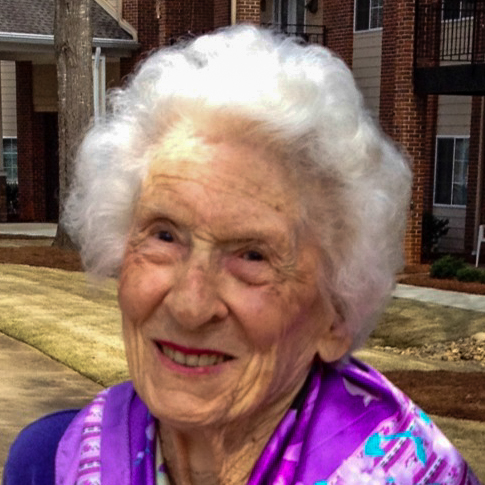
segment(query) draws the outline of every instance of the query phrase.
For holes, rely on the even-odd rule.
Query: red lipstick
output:
[[[198,355],[207,354],[227,357],[231,357],[226,354],[222,352],[211,349],[198,349],[190,348],[179,345],[172,342],[156,340],[156,344],[160,346],[168,347],[174,350],[182,353],[188,355]]]

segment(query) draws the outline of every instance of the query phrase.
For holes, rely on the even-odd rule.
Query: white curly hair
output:
[[[92,127],[81,144],[77,155],[74,181],[64,210],[62,222],[78,245],[87,270],[99,276],[116,275],[122,262],[134,209],[148,166],[147,151],[159,142],[178,120],[198,118],[204,126],[210,126],[212,120],[236,118],[246,120],[246,130],[233,129],[232,137],[274,146],[284,155],[280,159],[296,176],[302,186],[300,191],[305,224],[320,240],[322,281],[342,320],[353,336],[353,349],[363,344],[394,287],[395,273],[403,265],[402,248],[411,183],[411,172],[406,158],[379,129],[366,110],[351,73],[342,60],[325,48],[300,42],[254,26],[233,26],[198,38],[190,42],[158,50],[143,62],[124,88],[115,90],[110,94],[110,109],[106,119]]]

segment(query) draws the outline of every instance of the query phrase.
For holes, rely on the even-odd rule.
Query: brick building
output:
[[[449,220],[449,234],[440,241],[441,250],[472,255],[478,225],[485,222],[483,152],[485,73],[485,0],[95,0],[95,17],[95,45],[104,60],[99,89],[100,110],[105,88],[117,84],[149,50],[172,43],[181,36],[197,35],[231,23],[248,22],[266,25],[329,47],[341,56],[352,69],[370,112],[381,124],[385,132],[405,148],[413,161],[414,183],[405,244],[407,263],[421,262],[423,217],[428,213]],[[53,0],[2,0],[0,7],[0,49],[2,88],[4,155],[6,169],[11,171],[8,157],[14,153],[13,140],[17,141],[18,151],[17,160],[20,201],[19,220],[47,220],[56,218],[55,195],[55,106],[52,44],[40,62],[33,45],[30,54],[9,51],[2,32],[16,33],[11,21],[6,31],[4,8],[28,9],[31,13],[33,4],[42,6],[42,15],[46,16]],[[14,131],[8,117],[12,117],[11,98],[15,98],[17,125]],[[12,97],[12,83],[17,93]],[[0,184],[0,199],[4,198]],[[46,93],[50,89],[50,102]]]

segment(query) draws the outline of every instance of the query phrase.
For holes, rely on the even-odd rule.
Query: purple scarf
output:
[[[457,451],[424,413],[379,373],[359,361],[351,359],[348,363],[330,367],[318,361],[314,366],[305,386],[274,432],[253,469],[248,485],[341,485],[381,484],[476,485],[480,484]],[[56,457],[56,485],[155,485],[154,457],[156,433],[156,422],[128,382],[104,391],[74,419],[61,440]]]

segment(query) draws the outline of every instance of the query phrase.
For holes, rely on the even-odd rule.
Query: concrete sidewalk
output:
[[[480,312],[485,312],[485,296],[429,288],[400,284],[398,284],[393,294],[394,297],[416,300],[427,303],[431,303]]]
[[[0,223],[0,235],[17,236],[44,237],[55,237],[57,227],[57,223]]]
[[[101,386],[54,360],[32,347],[0,333],[0,380],[1,384],[0,403],[0,427],[1,431],[0,448],[0,484],[2,479],[3,467],[11,444],[21,429],[42,416],[63,409],[81,408],[92,399],[95,394],[101,390]]]

